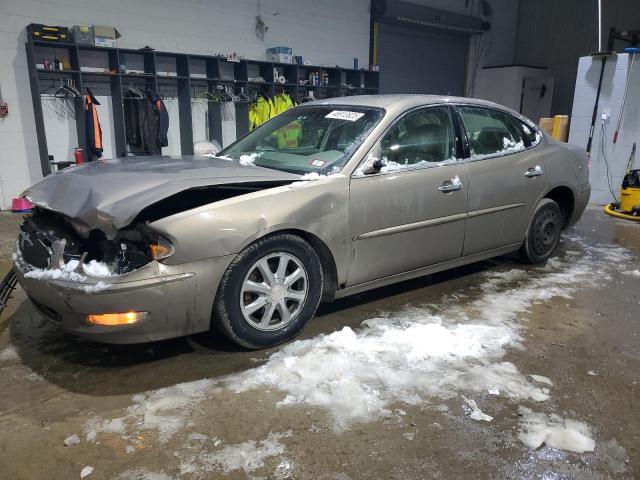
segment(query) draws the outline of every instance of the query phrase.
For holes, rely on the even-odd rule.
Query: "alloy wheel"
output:
[[[289,253],[279,252],[262,257],[249,270],[243,281],[240,296],[240,307],[245,320],[253,327],[259,330],[268,331],[279,330],[292,322],[299,313],[307,296],[309,285],[307,272],[299,259]]]

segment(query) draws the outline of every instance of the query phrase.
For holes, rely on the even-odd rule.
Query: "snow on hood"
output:
[[[299,179],[299,175],[255,166],[245,166],[223,159],[192,156],[173,157],[165,156],[144,156],[109,160],[105,162],[93,162],[59,171],[46,177],[26,190],[22,195],[36,205],[65,215],[86,226],[102,230],[108,238],[113,238],[117,230],[130,224],[137,214],[146,207],[167,197],[191,188],[235,183],[293,181]]]

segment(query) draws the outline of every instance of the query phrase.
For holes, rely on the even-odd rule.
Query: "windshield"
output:
[[[219,156],[238,160],[243,164],[250,164],[296,173],[316,172],[321,173],[335,172],[340,170],[384,114],[383,110],[377,108],[333,105],[300,106],[286,111],[257,128],[221,152]]]

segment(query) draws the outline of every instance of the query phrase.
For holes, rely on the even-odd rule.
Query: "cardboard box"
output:
[[[278,46],[277,47],[273,47],[266,49],[266,51],[267,55],[272,54],[280,54],[278,53],[287,54],[292,54],[292,48],[290,47]]]
[[[278,53],[275,54],[269,53],[266,55],[267,61],[279,63],[286,63],[291,64],[294,62],[292,54]]]
[[[543,117],[541,117],[539,121],[539,127],[545,132],[552,136],[553,134],[553,118]]]
[[[117,45],[116,39],[121,37],[121,35],[117,29],[113,27],[109,26],[101,26],[93,25],[94,41],[95,46],[107,47],[115,48]]]

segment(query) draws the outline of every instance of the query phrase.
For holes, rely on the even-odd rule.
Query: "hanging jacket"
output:
[[[126,137],[130,152],[134,154],[147,154],[156,155],[161,154],[161,148],[159,142],[159,117],[153,104],[148,98],[128,98],[124,100],[124,108],[126,128]]]
[[[149,88],[146,93],[149,100],[152,104],[155,110],[158,120],[158,139],[160,147],[168,147],[168,139],[169,117],[168,112],[164,103],[160,96],[156,92],[152,92]]]
[[[274,97],[273,101],[274,107],[274,117],[293,107],[294,103],[291,98],[287,93],[283,92]]]
[[[103,151],[102,138],[102,133],[97,111],[96,105],[100,105],[89,88],[86,88],[86,93],[84,97],[85,128],[86,136],[86,143],[89,153],[92,154],[98,158],[102,156]],[[88,158],[91,160],[91,154]]]
[[[271,99],[259,96],[256,101],[251,104],[249,110],[250,130],[252,130],[266,121],[272,118],[272,114],[274,107]]]
[[[282,149],[287,148],[298,148],[298,140],[300,133],[300,124],[297,120],[289,123],[278,130],[276,134],[277,142],[277,147]],[[295,105],[290,96],[287,93],[283,92],[282,93],[274,97],[274,107],[275,115],[278,115],[291,108]]]

